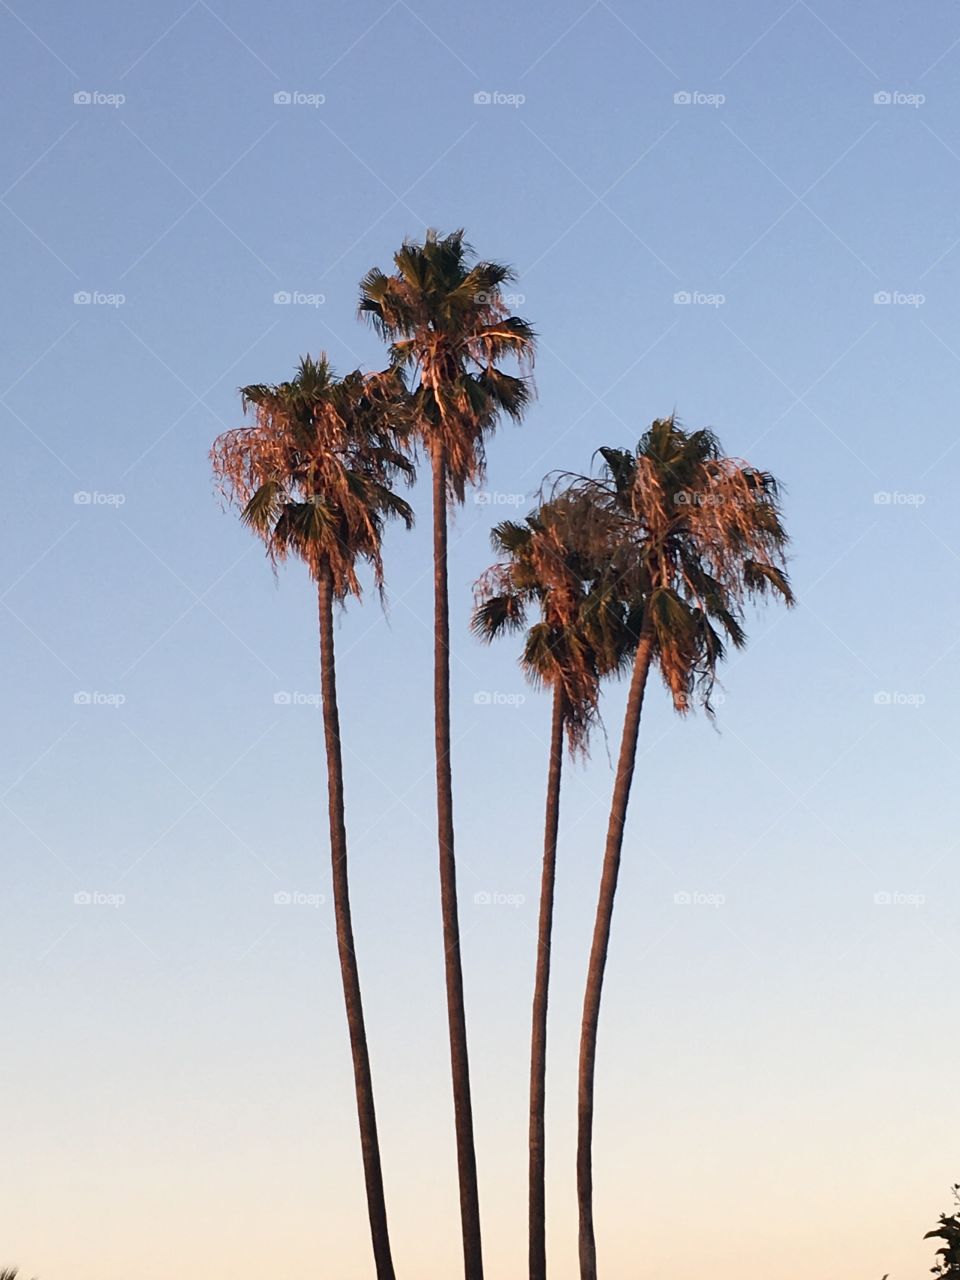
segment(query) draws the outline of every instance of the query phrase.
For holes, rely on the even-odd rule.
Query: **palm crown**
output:
[[[601,678],[627,668],[636,641],[625,608],[610,587],[609,575],[592,558],[584,537],[584,503],[572,494],[560,494],[526,517],[524,522],[503,521],[491,531],[492,547],[504,557],[477,580],[472,628],[481,639],[490,640],[504,631],[523,628],[531,605],[539,608],[539,618],[528,630],[519,664],[531,682],[561,689],[564,700],[564,721],[571,751],[585,751],[590,729],[597,720]]]
[[[494,262],[476,261],[460,230],[443,238],[431,229],[422,244],[408,240],[394,256],[395,272],[389,275],[374,267],[362,280],[359,310],[390,345],[393,367],[419,375],[413,394],[417,434],[428,450],[442,448],[449,495],[462,502],[466,485],[481,479],[484,468],[484,440],[503,412],[519,421],[532,393],[528,378],[505,373],[498,365],[505,358],[516,358],[524,370],[532,361],[536,335],[526,321],[508,314],[501,287],[515,277],[510,267]]]
[[[254,384],[241,389],[244,408],[255,407],[255,425],[225,432],[214,444],[211,458],[224,495],[243,506],[243,520],[261,536],[274,563],[293,554],[304,560],[314,578],[329,570],[336,599],[362,594],[356,566],[359,560],[371,565],[378,588],[383,584],[381,545],[385,519],[396,516],[409,526],[413,518],[411,507],[390,488],[398,475],[412,481],[414,468],[401,449],[407,418],[407,398],[401,378],[394,372],[367,375],[357,370],[339,378],[323,354],[316,360],[304,356],[293,380],[276,385]]]
[[[944,1240],[944,1245],[937,1250],[937,1265],[932,1269],[934,1274],[944,1280],[953,1280],[960,1275],[960,1184],[955,1184],[953,1188],[957,1209],[952,1215],[942,1214],[937,1227],[927,1233],[923,1239],[934,1238]]]
[[[633,450],[601,448],[602,468],[599,477],[578,477],[572,487],[584,501],[596,556],[608,565],[618,593],[634,615],[634,628],[645,624],[653,634],[657,663],[678,712],[689,710],[693,693],[698,690],[708,711],[717,668],[725,653],[725,641],[739,648],[745,644],[743,617],[746,602],[773,593],[792,605],[794,598],[784,567],[788,539],[781,520],[778,483],[773,476],[737,459],[724,457],[716,436],[708,430],[686,432],[672,417],[655,421]]]

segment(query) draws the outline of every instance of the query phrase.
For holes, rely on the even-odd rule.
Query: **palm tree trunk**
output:
[[[644,692],[653,655],[654,637],[649,612],[643,624],[635,657],[609,819],[599,895],[583,1009],[579,1058],[577,1180],[579,1212],[579,1252],[581,1280],[598,1280],[593,1215],[592,1141],[593,1128],[596,1047],[601,997],[622,848],[625,822],[634,768]]]
[[[482,1280],[483,1272],[478,1185],[472,1111],[464,994],[460,944],[454,839],[450,735],[449,610],[447,571],[447,520],[446,457],[442,446],[436,445],[433,452],[434,585],[435,607],[435,726],[439,861],[447,1004],[456,1134],[465,1280]]]
[[[544,848],[540,895],[537,957],[532,1016],[529,1133],[529,1280],[546,1280],[545,1206],[545,1105],[548,998],[555,885],[565,713],[565,697],[562,685],[558,680],[554,692],[546,802]]]
[[[349,890],[342,762],[335,670],[332,574],[327,566],[321,574],[318,586],[322,700],[328,781],[328,794],[333,890],[337,941],[352,1056],[370,1228],[378,1280],[395,1280],[388,1229],[370,1062],[364,1022],[359,974],[354,947]]]

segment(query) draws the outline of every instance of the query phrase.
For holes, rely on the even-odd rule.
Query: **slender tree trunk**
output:
[[[644,621],[635,658],[627,705],[607,833],[600,888],[583,1009],[579,1060],[577,1177],[579,1212],[579,1252],[581,1280],[598,1280],[593,1215],[592,1139],[593,1129],[596,1047],[602,989],[621,855],[625,822],[633,774],[644,693],[653,654],[654,637],[650,617]]]
[[[456,1134],[465,1280],[482,1280],[483,1272],[478,1185],[472,1111],[459,926],[454,838],[450,737],[449,614],[447,567],[447,521],[446,456],[441,446],[435,446],[433,456],[434,577],[435,613],[435,729],[439,860],[447,1004]]]
[[[318,588],[323,718],[327,763],[332,877],[337,941],[352,1056],[370,1228],[378,1280],[395,1280],[388,1229],[370,1062],[364,1022],[359,974],[354,948],[349,889],[341,746],[335,670],[332,575],[327,567],[321,574]]]
[[[565,716],[565,696],[560,682],[555,685],[547,783],[544,848],[540,895],[537,956],[532,1019],[529,1133],[529,1280],[546,1280],[545,1163],[545,1106],[548,999],[555,886],[556,863]]]

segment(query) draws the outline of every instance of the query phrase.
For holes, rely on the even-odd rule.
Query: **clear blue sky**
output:
[[[957,751],[960,177],[960,16],[942,0],[909,11],[891,3],[491,3],[184,0],[166,5],[0,0],[8,122],[0,144],[2,259],[0,381],[7,515],[0,549],[2,1018],[5,1037],[1,1259],[50,1280],[318,1275],[350,1280],[371,1275],[328,884],[314,598],[298,569],[273,578],[257,546],[214,499],[206,453],[215,434],[240,422],[238,384],[286,377],[302,352],[326,349],[340,369],[383,361],[377,340],[354,320],[358,278],[412,233],[463,226],[481,253],[517,264],[517,309],[539,329],[538,400],[522,430],[506,426],[491,446],[487,504],[468,501],[452,531],[455,779],[467,987],[489,1275],[511,1280],[524,1259],[525,1069],[548,704],[522,684],[511,643],[481,651],[467,633],[472,581],[489,561],[488,527],[525,504],[552,467],[585,468],[599,443],[631,444],[652,417],[673,411],[785,480],[799,609],[755,618],[748,652],[729,664],[716,732],[700,718],[679,723],[657,687],[644,726],[601,1032],[597,1170],[601,1256],[609,1279],[761,1276],[831,1280],[925,1274],[931,1253],[920,1241],[957,1179]],[[389,537],[389,619],[371,599],[342,618],[338,638],[356,919],[399,1267],[422,1280],[456,1275],[457,1224],[433,830],[428,492],[419,487],[417,530]],[[556,1280],[573,1280],[574,1067],[579,1008],[611,771],[602,737],[564,794],[550,1072],[550,1242]],[[624,693],[611,690],[604,716],[615,751]],[[327,897],[277,906],[275,893]]]

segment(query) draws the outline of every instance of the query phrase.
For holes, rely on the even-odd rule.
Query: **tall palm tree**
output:
[[[657,667],[679,713],[688,711],[697,692],[707,708],[718,665],[725,653],[724,639],[740,648],[746,641],[743,625],[745,603],[770,594],[791,605],[794,598],[784,570],[787,536],[781,520],[778,485],[774,477],[740,460],[724,457],[718,439],[707,429],[688,433],[672,417],[655,421],[634,450],[601,449],[602,468],[598,478],[581,477],[572,487],[597,511],[596,530],[624,600],[640,615],[639,629],[610,812],[582,1017],[578,1086],[578,1154],[579,1252],[581,1280],[597,1280],[593,1211],[592,1145],[596,1046],[602,988],[645,688],[652,665]]]
[[[241,389],[243,407],[255,409],[255,425],[223,433],[213,445],[212,462],[223,492],[242,507],[242,519],[261,537],[274,564],[293,556],[304,561],[318,590],[322,701],[327,764],[330,844],[337,941],[353,1066],[370,1227],[378,1280],[394,1280],[370,1065],[350,907],[342,759],[334,645],[333,607],[362,594],[357,568],[364,561],[372,570],[377,588],[383,585],[381,542],[385,520],[395,516],[410,527],[412,508],[390,488],[398,476],[412,478],[413,466],[398,447],[402,433],[405,389],[397,374],[369,375],[356,371],[338,379],[323,354],[317,362],[304,357],[293,380],[278,385],[256,384]]]
[[[477,602],[472,621],[473,631],[487,642],[507,630],[521,630],[532,606],[540,615],[528,630],[520,662],[525,675],[536,686],[545,685],[553,691],[538,929],[538,942],[532,1011],[529,1108],[528,1268],[530,1280],[546,1280],[545,1119],[547,1023],[564,737],[572,755],[586,752],[590,730],[597,719],[601,677],[628,666],[633,640],[623,608],[604,580],[604,566],[591,563],[582,535],[583,518],[577,502],[562,494],[527,517],[524,523],[504,522],[492,529],[491,541],[503,559],[486,571],[476,585]]]
[[[359,311],[390,344],[393,367],[411,373],[415,436],[431,459],[433,484],[435,740],[439,861],[447,1007],[452,1072],[465,1280],[483,1280],[480,1218],[458,914],[450,746],[449,613],[447,559],[447,504],[464,502],[466,486],[483,478],[485,439],[504,414],[520,421],[532,390],[521,370],[532,360],[535,338],[529,323],[508,314],[501,287],[515,277],[508,265],[476,260],[461,231],[442,237],[431,229],[422,243],[407,241],[395,255],[393,274],[374,268],[362,280]],[[520,374],[506,373],[500,363],[509,357],[520,362]]]

